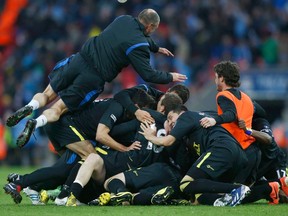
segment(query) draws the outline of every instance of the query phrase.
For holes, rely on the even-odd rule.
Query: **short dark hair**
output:
[[[182,100],[184,105],[187,102],[190,96],[190,92],[188,88],[182,84],[177,84],[173,86],[167,90],[167,92],[171,93],[175,92]]]
[[[164,114],[166,115],[172,110],[176,107],[180,105],[178,104],[183,104],[183,101],[182,100],[177,94],[173,93],[166,93],[162,96],[164,96],[164,98],[161,102],[161,105],[165,106],[164,107],[164,111],[165,109]]]
[[[159,23],[160,22],[160,18],[158,14],[155,10],[151,9],[144,9],[144,10],[140,12],[138,16],[138,20],[142,22],[142,23],[146,25],[150,24],[154,24],[155,25]]]
[[[140,109],[142,108],[146,108],[155,109],[156,107],[156,102],[154,98],[150,95],[145,92],[145,91],[141,89],[137,89],[137,93],[136,91],[134,95],[133,95],[131,99],[134,104],[137,104]],[[130,119],[134,119],[135,118],[135,114],[130,111],[126,109],[125,110],[125,114],[126,118]]]
[[[188,111],[188,109],[185,105],[181,104],[179,104],[179,105],[174,108],[175,109],[169,110],[172,111],[175,113],[179,114],[183,111]]]
[[[137,92],[133,95],[131,99],[133,102],[133,103],[138,105],[140,109],[145,107],[146,108],[155,109],[156,105],[156,101],[155,100],[151,95],[147,94],[144,90],[140,89],[137,89]]]
[[[218,75],[218,77],[223,77],[226,84],[227,85],[233,87],[240,87],[241,84],[239,80],[240,80],[240,78],[239,67],[237,63],[229,61],[222,61],[214,66],[214,70]]]

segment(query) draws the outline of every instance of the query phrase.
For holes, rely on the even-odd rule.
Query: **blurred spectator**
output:
[[[262,40],[263,42],[260,48],[261,54],[266,64],[271,65],[275,65],[277,62],[278,64],[278,43],[275,37],[274,38],[271,31],[267,30],[262,33],[263,40]]]

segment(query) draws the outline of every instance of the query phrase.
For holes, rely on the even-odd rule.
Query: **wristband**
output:
[[[245,133],[246,134],[251,136],[252,134],[252,129],[250,128],[246,128]]]

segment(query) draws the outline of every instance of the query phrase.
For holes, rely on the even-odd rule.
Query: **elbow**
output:
[[[104,143],[102,142],[103,140],[104,139],[102,134],[98,133],[97,132],[95,139],[97,142]]]

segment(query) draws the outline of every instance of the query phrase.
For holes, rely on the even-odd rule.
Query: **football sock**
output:
[[[15,181],[14,183],[21,186],[23,188],[28,187],[28,186],[37,184],[40,182],[45,182],[51,179],[57,179],[61,185],[64,179],[64,182],[67,174],[66,169],[68,169],[70,168],[66,165],[63,166],[55,166],[44,168],[39,169],[29,174],[26,174],[20,177],[20,179]]]
[[[39,108],[39,102],[36,100],[32,99],[26,106],[32,106],[33,108],[33,110],[35,110]]]
[[[87,203],[99,197],[102,193],[106,192],[106,190],[102,187],[102,183],[101,185],[99,185],[91,178],[87,184],[85,186],[82,191],[80,195],[77,199],[82,203]]]
[[[152,194],[148,192],[142,192],[141,190],[141,192],[135,195],[134,195],[133,199],[132,203],[133,201],[133,205],[151,205]]]
[[[69,196],[70,191],[70,187],[69,186],[64,184],[61,189],[61,192],[60,193],[57,197],[60,199],[62,199]]]
[[[74,166],[70,172],[68,177],[65,183],[65,185],[71,186],[74,181],[75,180],[79,170],[83,162],[83,160],[80,161],[76,164]]]
[[[127,191],[126,187],[125,189],[125,184],[120,180],[116,178],[114,179],[112,179],[107,185],[108,190],[112,193],[117,194],[117,193]]]
[[[203,193],[205,194],[201,194],[197,199],[198,203],[199,203],[203,205],[213,205],[216,199],[220,198],[222,195],[210,193]]]
[[[76,178],[78,171],[80,168],[83,162],[83,160],[80,161],[76,164],[74,166],[70,172],[68,178],[66,180],[65,184],[64,184],[60,193],[57,197],[61,199],[68,196],[70,192],[70,187],[73,183]]]
[[[229,183],[224,183],[210,180],[206,179],[197,179],[193,181],[191,181],[181,182],[180,187],[181,191],[188,195],[202,193],[229,193],[234,189],[239,187],[239,185],[237,185]]]
[[[79,198],[81,191],[82,193],[83,187],[83,186],[81,182],[77,180],[75,180],[71,186],[70,188],[70,192],[74,194],[73,195],[77,198]]]
[[[36,119],[37,123],[35,129],[43,126],[47,124],[47,120],[46,116],[42,114],[43,115],[41,115],[37,118]]]
[[[46,181],[39,183],[38,183],[35,185],[30,185],[29,187],[34,190],[39,192],[40,191],[43,189],[48,190],[52,190],[56,188],[60,185],[63,184],[64,179],[60,178],[56,178],[54,179],[50,179]]]
[[[264,184],[257,186],[252,187],[251,190],[250,194],[241,201],[241,203],[251,203],[257,201],[261,199],[268,199],[270,198],[270,194],[272,190],[268,182],[265,184]]]
[[[277,181],[282,189],[283,186],[285,186],[283,187],[288,186],[288,177],[284,178],[283,178],[282,182],[280,179],[274,180]],[[286,184],[284,185],[282,184]]]

